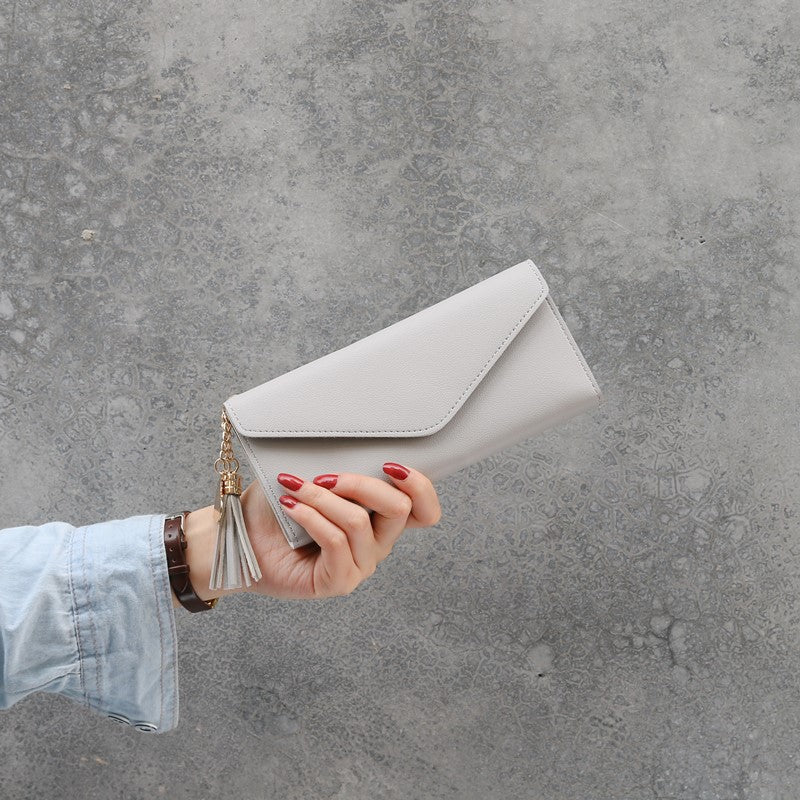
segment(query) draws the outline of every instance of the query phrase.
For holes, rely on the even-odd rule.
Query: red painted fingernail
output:
[[[383,466],[383,471],[393,477],[402,480],[406,478],[411,472],[405,467],[394,462],[386,462]]]
[[[279,500],[285,507],[292,508],[296,506],[298,501],[294,498],[290,496],[286,495],[281,495]]]
[[[277,481],[286,488],[296,491],[299,490],[303,483],[302,479],[290,474],[284,473],[279,473],[277,477]]]
[[[325,488],[332,489],[336,484],[338,475],[334,474],[324,474],[316,476],[313,480],[314,483]]]

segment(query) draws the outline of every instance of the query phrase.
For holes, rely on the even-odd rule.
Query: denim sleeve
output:
[[[114,721],[134,726],[139,731],[164,733],[177,727],[179,716],[176,627],[163,538],[164,514],[150,514],[106,521],[78,527],[62,521],[0,529],[0,708],[8,708],[32,692],[59,693]]]

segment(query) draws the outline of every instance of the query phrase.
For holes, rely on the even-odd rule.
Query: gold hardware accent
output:
[[[228,494],[241,495],[241,477],[238,473],[240,463],[233,453],[231,437],[232,427],[223,407],[221,411],[222,440],[220,448],[220,453],[214,464],[214,469],[220,475],[217,495],[214,507],[218,515],[221,513],[223,495]]]

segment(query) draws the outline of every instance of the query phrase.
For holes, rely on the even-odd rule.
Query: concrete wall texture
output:
[[[225,398],[351,342],[528,257],[536,261],[607,398],[607,405],[437,483],[444,515],[438,526],[404,532],[391,556],[352,595],[316,603],[237,595],[206,615],[177,610],[181,722],[174,734],[148,735],[114,724],[57,695],[34,695],[0,716],[0,798],[324,798],[758,800],[800,797],[800,602],[798,376],[798,226],[800,171],[800,14],[797,4],[772,0],[557,1],[423,0],[116,2],[6,0],[0,9],[2,268],[0,295],[0,430],[3,520],[8,525],[63,519],[75,524],[207,505],[213,500],[220,406]]]

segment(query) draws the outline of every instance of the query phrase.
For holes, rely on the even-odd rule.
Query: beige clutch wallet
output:
[[[538,434],[604,402],[600,388],[553,301],[540,270],[528,259],[346,346],[227,399],[222,409],[223,443],[220,454],[220,487],[216,507],[220,515],[215,559],[209,588],[240,586],[261,577],[248,540],[238,500],[241,488],[229,437],[232,428],[292,549],[314,541],[307,532],[286,514],[278,499],[284,491],[275,478],[280,471],[309,478],[322,473],[349,471],[391,480],[382,471],[383,462],[394,461],[415,467],[435,482],[496,452]]]

